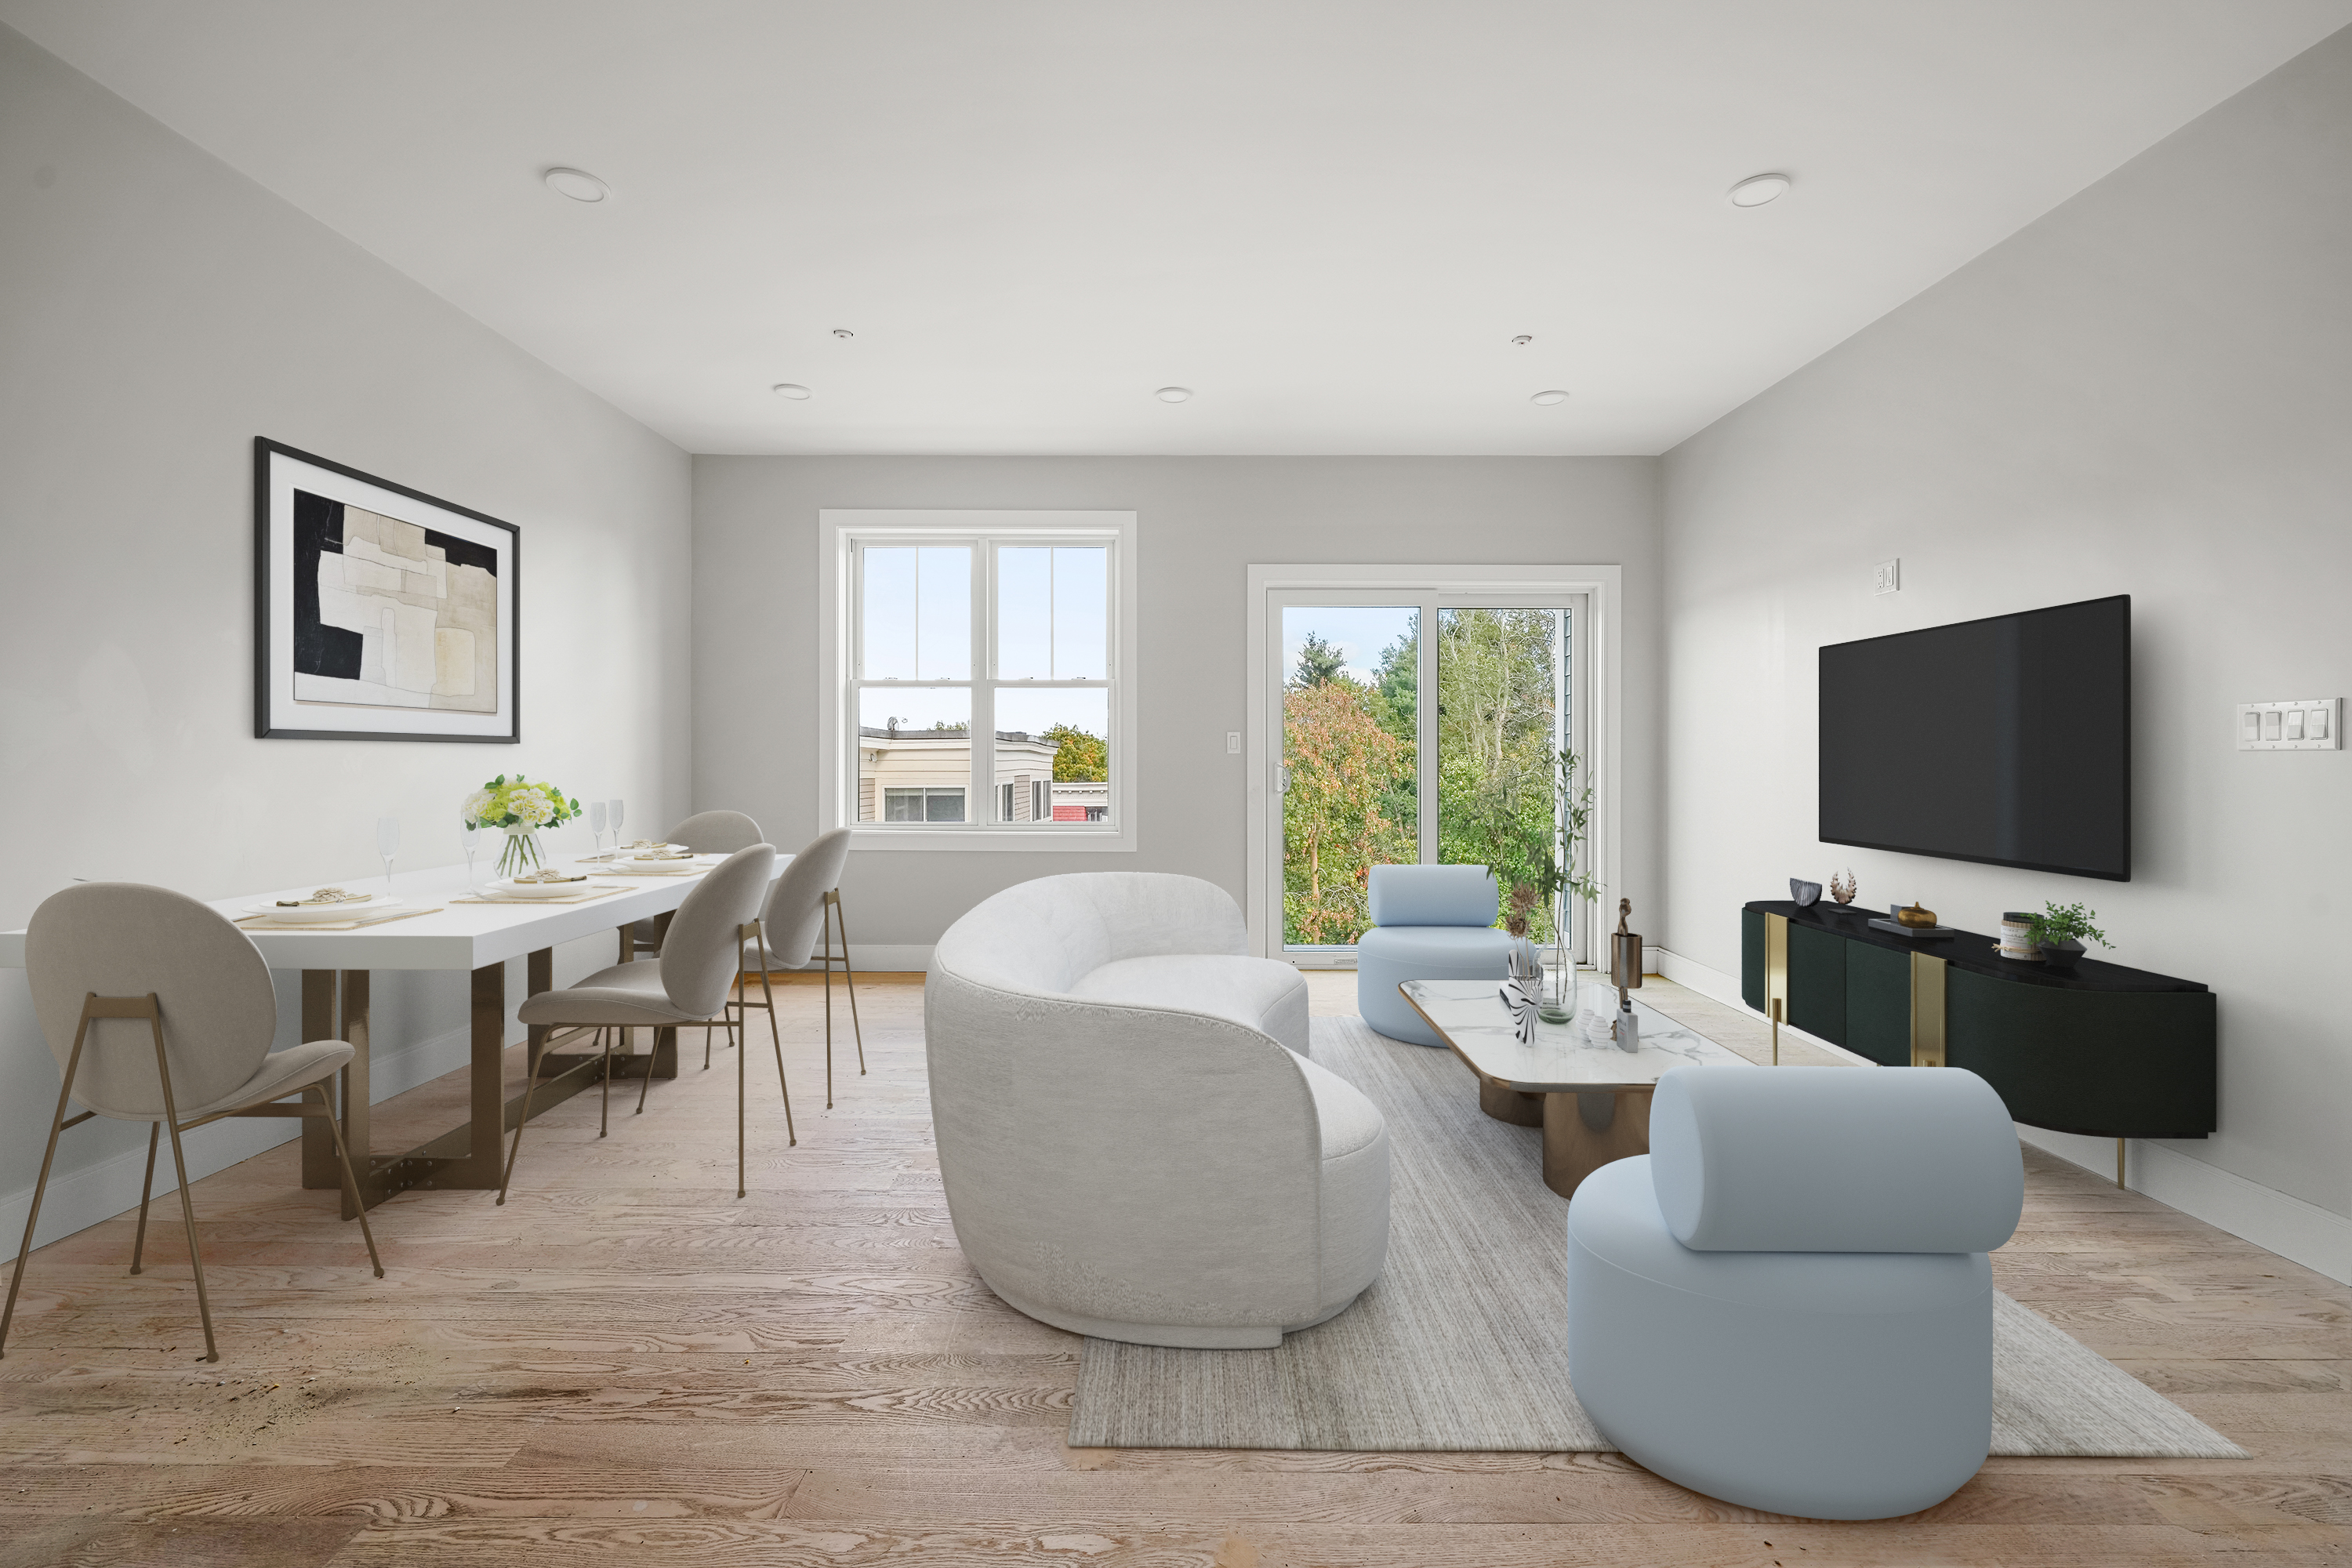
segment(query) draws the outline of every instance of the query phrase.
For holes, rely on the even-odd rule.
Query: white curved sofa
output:
[[[1350,1085],[1308,1060],[1305,983],[1288,965],[1244,956],[1245,928],[1234,901],[1213,883],[1165,873],[1092,873],[1034,879],[991,897],[957,921],[938,942],[924,996],[931,1101],[945,1192],[959,1242],[992,1291],[1028,1316],[1078,1333],[1140,1343],[1202,1348],[1261,1348],[1342,1311],[1379,1275],[1386,1256],[1389,1139],[1380,1112]]]

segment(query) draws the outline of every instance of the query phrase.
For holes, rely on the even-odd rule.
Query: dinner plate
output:
[[[508,879],[499,879],[488,883],[488,890],[502,897],[523,899],[540,899],[571,897],[593,890],[593,883],[586,881],[539,882],[520,882]]]
[[[268,917],[275,922],[292,924],[331,922],[350,921],[404,905],[404,900],[394,895],[375,895],[364,900],[332,904],[282,907],[270,900],[261,900],[245,906],[249,914]]]

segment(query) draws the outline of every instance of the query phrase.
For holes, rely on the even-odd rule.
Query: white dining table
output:
[[[548,864],[617,886],[610,895],[580,903],[457,902],[471,889],[464,865],[397,873],[388,889],[406,905],[434,911],[348,931],[247,930],[269,968],[301,972],[301,1040],[342,1039],[355,1049],[338,1087],[339,1111],[364,1205],[371,1206],[410,1188],[498,1189],[501,1136],[520,1121],[523,1096],[504,1094],[508,961],[525,957],[527,995],[553,989],[553,949],[563,942],[616,931],[618,963],[634,960],[635,923],[672,913],[710,868],[675,877],[612,874],[587,858],[551,857]],[[374,1152],[370,1135],[370,975],[376,971],[462,971],[471,973],[469,1113],[463,1122],[425,1143],[399,1152]],[[529,1068],[542,1075],[530,1100],[537,1112],[590,1086],[601,1057],[583,1051],[575,1058],[549,1050],[571,1034],[533,1026],[529,1031]],[[304,1123],[301,1183],[308,1189],[342,1185],[330,1131],[314,1117]],[[674,1030],[656,1030],[653,1051],[614,1062],[614,1076],[675,1078],[677,1048]],[[232,921],[247,920],[256,903],[310,895],[316,883],[207,901]],[[25,968],[25,931],[0,932],[0,967]],[[355,893],[386,890],[382,876],[345,884]],[[778,854],[773,873],[780,876],[793,856]],[[485,887],[492,879],[486,868],[474,879]]]

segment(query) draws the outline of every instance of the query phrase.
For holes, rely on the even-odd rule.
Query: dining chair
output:
[[[528,999],[518,1012],[522,1024],[557,1028],[594,1027],[604,1047],[604,1109],[600,1113],[600,1138],[608,1128],[613,1037],[624,1028],[662,1028],[698,1024],[726,1026],[733,1042],[740,1021],[729,1004],[742,982],[741,942],[758,936],[758,919],[777,852],[761,842],[739,850],[702,878],[679,903],[662,954],[654,962],[619,963],[593,973],[574,986],[541,993]],[[524,1101],[497,1201],[503,1205],[513,1173],[544,1048],[528,1047]],[[745,1194],[744,1051],[738,1050],[739,1197]],[[641,1114],[650,1083],[652,1061],[649,1055],[637,1110]],[[785,1088],[788,1136],[796,1143]],[[780,1045],[776,1053],[781,1088],[784,1074]]]
[[[350,1044],[324,1039],[271,1052],[278,1016],[268,969],[249,936],[215,910],[184,894],[137,883],[81,884],[51,896],[34,911],[26,934],[26,965],[37,1016],[63,1079],[0,1327],[0,1348],[5,1346],[61,1131],[96,1117],[149,1123],[150,1138],[131,1273],[142,1273],[143,1245],[159,1139],[169,1131],[208,1363],[218,1361],[181,1134],[228,1117],[325,1117],[342,1166],[345,1195],[356,1211],[376,1279],[384,1277],[326,1082],[355,1055]],[[87,1109],[68,1118],[75,1100]],[[278,1103],[299,1093],[299,1104]]]
[[[866,1072],[838,886],[851,845],[851,830],[840,827],[819,835],[800,851],[774,884],[761,915],[761,969],[750,968],[756,957],[748,943],[743,953],[747,973],[760,973],[765,1001],[755,1003],[743,994],[741,1007],[764,1006],[769,1012],[772,1036],[781,1041],[766,970],[798,970],[821,954],[824,964],[827,1108],[833,1107],[833,1019],[830,987],[834,963],[840,963],[847,991],[861,1077]],[[834,934],[839,931],[839,952],[835,950]]]
[[[746,814],[725,809],[697,813],[672,828],[664,841],[683,846],[698,855],[732,854],[765,840],[757,822]],[[632,945],[638,955],[657,952],[673,915],[662,915],[636,921],[632,931]]]

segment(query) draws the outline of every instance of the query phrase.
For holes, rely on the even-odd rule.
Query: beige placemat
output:
[[[554,905],[575,904],[612,896],[629,889],[624,888],[593,887],[577,893],[560,896],[530,898],[478,894],[461,895],[452,899],[450,902],[510,905]]]
[[[358,919],[343,921],[281,922],[266,916],[247,916],[234,921],[246,931],[298,932],[345,931],[442,911],[441,905],[378,915],[372,919]]]

